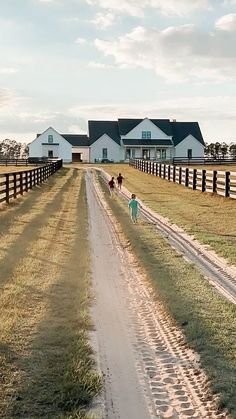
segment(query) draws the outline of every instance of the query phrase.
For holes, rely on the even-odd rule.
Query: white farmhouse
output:
[[[154,159],[162,161],[169,160],[175,157],[204,157],[204,141],[199,126],[198,122],[178,122],[167,119],[145,119],[119,119],[116,121],[88,121],[88,135],[70,134],[60,134],[51,127],[35,138],[29,145],[29,157],[38,157],[61,158],[66,162],[76,162],[80,161],[89,162],[98,162],[102,160],[113,160],[114,162],[127,161],[131,158],[135,158]]]

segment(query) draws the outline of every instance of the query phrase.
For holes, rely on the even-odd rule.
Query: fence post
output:
[[[217,171],[213,171],[213,179],[212,192],[215,193],[217,192]]]
[[[20,194],[23,195],[23,174],[24,173],[20,172]]]
[[[10,200],[9,193],[9,187],[10,189],[9,182],[9,174],[7,174],[5,175],[6,181],[6,203],[9,204],[9,198]]]
[[[189,185],[189,170],[187,167],[185,170],[185,186],[188,187]]]
[[[13,180],[14,194],[14,200],[17,196],[17,180],[16,176],[17,176],[15,172],[13,175]]]
[[[30,170],[30,189],[32,189],[32,170]]]
[[[156,168],[155,175],[158,176],[158,163],[156,163]]]
[[[179,170],[179,184],[183,183],[182,182],[182,168],[180,165]]]
[[[202,170],[202,183],[201,188],[202,192],[205,192],[206,190],[206,170]]]
[[[176,178],[176,167],[174,164],[173,169],[173,182],[175,182]]]
[[[197,169],[193,169],[193,182],[192,189],[195,190],[196,190],[197,182]]]
[[[230,172],[225,172],[225,197],[229,197],[230,195]]]
[[[23,172],[25,173],[25,191],[28,192],[28,172],[27,171]]]
[[[168,181],[170,181],[171,168],[169,164],[168,167]]]

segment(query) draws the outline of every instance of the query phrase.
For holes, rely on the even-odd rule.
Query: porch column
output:
[[[155,160],[157,160],[157,147],[155,147]]]
[[[143,148],[141,146],[140,149],[140,155],[141,153],[140,158],[142,159]]]

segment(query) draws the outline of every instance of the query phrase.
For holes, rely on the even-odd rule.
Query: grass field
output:
[[[24,171],[36,168],[36,166],[0,166],[0,174],[9,173]]]
[[[116,195],[112,200],[108,195],[108,191],[101,180],[104,195],[121,226],[131,247],[151,281],[156,293],[157,305],[161,301],[167,311],[178,325],[183,329],[188,344],[200,354],[202,364],[210,378],[213,392],[217,394],[221,394],[219,406],[222,409],[226,407],[231,411],[232,417],[236,418],[236,341],[235,337],[236,323],[236,314],[234,305],[225,301],[223,297],[219,296],[198,271],[171,248],[169,244],[160,236],[152,225],[140,220],[138,225],[133,225],[130,221],[126,202]]]
[[[222,256],[228,259],[231,263],[236,264],[236,200],[228,199],[212,194],[202,193],[168,181],[152,175],[148,175],[126,165],[113,164],[115,165],[103,165],[104,169],[111,175],[116,177],[120,171],[125,178],[124,184],[130,191],[136,193],[137,197],[151,208],[186,230],[189,233],[193,235],[201,242],[209,246]]]
[[[0,417],[7,418],[86,418],[86,409],[92,398],[101,388],[101,378],[95,371],[92,351],[89,345],[88,334],[92,327],[88,312],[90,304],[89,247],[87,237],[87,206],[84,181],[80,170],[72,169],[62,169],[48,180],[43,186],[36,188],[24,198],[5,208],[0,214],[1,235],[0,258],[0,284],[1,288],[0,305]]]

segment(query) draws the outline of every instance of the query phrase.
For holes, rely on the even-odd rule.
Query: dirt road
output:
[[[176,329],[161,308],[155,303],[147,284],[142,276],[132,255],[122,245],[112,222],[110,213],[101,191],[93,178],[92,172],[88,172],[86,178],[90,220],[90,235],[92,250],[92,272],[96,298],[94,312],[97,346],[100,367],[104,376],[104,408],[103,417],[111,419],[143,419],[156,417],[161,418],[207,418],[226,417],[217,413],[213,399],[208,391],[207,378],[199,367],[198,356],[186,347],[183,337],[180,331]]]

